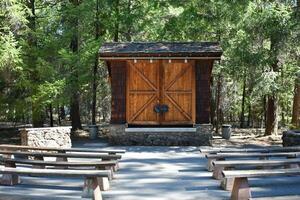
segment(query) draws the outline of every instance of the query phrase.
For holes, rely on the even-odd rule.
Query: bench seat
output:
[[[277,146],[279,147],[274,147],[256,148],[201,148],[198,150],[202,153],[207,154],[214,154],[222,152],[225,153],[232,153],[237,152],[235,153],[241,152],[245,152],[243,153],[250,152],[262,152],[266,153],[275,152],[295,152],[300,151],[300,146],[286,147],[281,147]]]
[[[67,152],[90,152],[99,153],[118,154],[122,154],[126,152],[125,150],[119,150],[101,149],[96,149],[78,148],[64,148],[46,147],[34,147],[19,145],[14,145],[0,144],[0,149],[3,150],[12,150],[16,151],[16,150],[20,151],[25,150],[31,150],[48,151]]]
[[[213,173],[213,177],[216,179],[222,179],[222,171],[225,170],[230,169],[234,169],[240,167],[255,167],[255,168],[259,167],[263,168],[268,167],[279,167],[292,168],[299,167],[300,161],[299,157],[295,159],[291,159],[273,160],[244,160],[241,162],[240,160],[220,161],[213,161],[212,163],[214,167]]]
[[[101,178],[109,177],[110,171],[108,170],[76,170],[42,169],[19,168],[14,168],[7,167],[3,168],[0,168],[0,174],[3,174],[1,184],[6,185],[12,185],[20,183],[19,175],[40,176],[47,177],[51,176],[70,177],[84,177],[84,184],[82,196],[83,197],[93,198],[95,200],[102,200],[102,196],[100,188],[101,182]]]
[[[16,167],[16,164],[21,164],[30,165],[34,167],[35,168],[44,168],[48,166],[58,167],[63,169],[67,169],[71,167],[82,167],[93,167],[98,170],[110,170],[111,174],[109,178],[110,180],[113,178],[114,174],[113,175],[114,168],[117,164],[119,162],[114,160],[110,161],[100,161],[80,162],[76,161],[76,162],[55,161],[32,160],[30,159],[2,158],[0,157],[0,164],[1,162],[4,166],[11,167]]]
[[[236,158],[251,158],[256,157],[260,159],[266,159],[270,157],[277,157],[296,158],[300,153],[300,152],[283,152],[265,153],[259,153],[253,152],[255,153],[224,153],[210,154],[206,155],[207,160],[208,158],[207,166],[207,170],[209,171],[213,171],[214,167],[212,163],[214,161],[218,160],[222,160]]]
[[[233,200],[245,200],[251,198],[251,192],[250,187],[248,183],[248,178],[253,178],[277,176],[293,176],[300,175],[300,168],[291,168],[291,169],[261,170],[224,170],[222,173],[224,179],[230,178],[234,179],[233,188],[232,187],[231,198]]]
[[[30,156],[42,158],[40,157],[55,157],[74,158],[98,158],[104,160],[114,160],[121,159],[121,155],[112,155],[96,153],[61,153],[43,152],[29,152],[11,151],[6,151],[0,150],[0,154],[9,155],[29,156]]]

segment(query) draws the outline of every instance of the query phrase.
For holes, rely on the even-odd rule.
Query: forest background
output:
[[[239,127],[264,127],[266,135],[277,134],[278,127],[300,127],[300,0],[194,0],[28,0],[0,0],[0,122],[32,123],[34,127],[62,125],[69,122],[74,130],[82,128],[82,124],[108,123],[110,116],[110,91],[106,66],[98,60],[98,50],[104,42],[165,41],[219,41],[224,52],[222,60],[215,65],[212,77],[211,122],[217,130],[222,123],[229,123]]]

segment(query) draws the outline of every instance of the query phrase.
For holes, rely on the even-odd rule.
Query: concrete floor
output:
[[[223,199],[229,199],[230,193],[219,188],[219,181],[212,179],[211,174],[205,170],[206,159],[198,152],[196,147],[112,147],[110,148],[126,149],[127,151],[120,164],[120,171],[117,172],[116,177],[111,184],[111,190],[103,192],[104,199],[111,200],[188,200],[214,199],[218,200]],[[81,199],[81,191],[83,183],[82,179],[69,178],[65,179],[58,177],[51,178],[29,177],[21,177],[22,184],[14,186],[0,186],[0,200],[62,200]],[[300,192],[299,188],[300,184],[300,177],[272,177],[274,178],[256,179],[250,179],[250,184],[252,188],[254,198],[265,199],[265,197],[276,196],[273,200],[291,199],[300,199]],[[96,149],[107,145],[98,141],[88,142],[82,141],[80,142],[74,142],[74,147],[91,148]]]

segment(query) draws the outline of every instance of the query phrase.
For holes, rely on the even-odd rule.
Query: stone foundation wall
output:
[[[167,132],[155,131],[156,130],[144,132],[125,131],[125,125],[110,125],[110,131],[108,135],[108,140],[110,144],[115,145],[133,145],[156,146],[212,146],[212,126],[208,124],[204,124],[202,125],[197,125],[193,132],[189,131],[188,132],[182,131]],[[180,130],[180,128],[177,129]]]
[[[21,144],[24,145],[36,147],[56,147],[69,148],[72,146],[71,141],[70,134],[71,136],[71,127],[49,127],[45,128],[30,128],[20,129],[21,137]]]
[[[286,146],[299,146],[300,144],[300,131],[288,130],[289,131],[284,131],[282,137],[283,144],[284,148]]]

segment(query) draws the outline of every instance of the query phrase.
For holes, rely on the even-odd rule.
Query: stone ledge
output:
[[[71,127],[44,127],[42,128],[30,128],[20,129],[21,137],[21,144],[23,145],[37,147],[54,147],[65,148],[69,148],[72,146],[71,141],[70,134],[71,136]]]
[[[211,126],[209,125],[199,125],[195,128],[157,128],[159,127],[153,128],[127,128],[123,125],[111,125],[109,136],[108,134],[109,143],[113,145],[132,145],[155,146],[211,146],[212,135]]]

